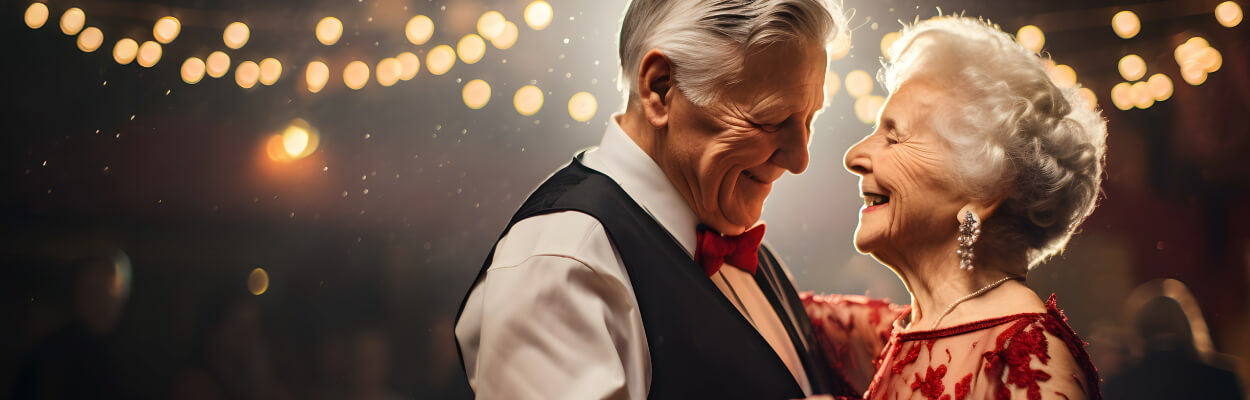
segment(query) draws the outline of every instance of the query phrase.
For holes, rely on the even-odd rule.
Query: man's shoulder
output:
[[[533,257],[561,257],[571,259],[596,269],[617,264],[614,250],[605,230],[599,220],[588,214],[577,211],[563,211],[529,217],[515,223],[504,237],[496,244],[495,253],[491,263],[491,269],[518,265]]]

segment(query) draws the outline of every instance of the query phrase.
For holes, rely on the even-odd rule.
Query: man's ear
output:
[[[637,82],[640,105],[648,122],[656,129],[666,128],[672,102],[673,91],[672,66],[670,60],[657,49],[652,49],[645,54],[641,61]]]

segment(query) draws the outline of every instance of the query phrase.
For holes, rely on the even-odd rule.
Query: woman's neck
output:
[[[1014,269],[1003,268],[1009,261],[1001,257],[991,257],[979,253],[972,271],[959,269],[959,258],[956,252],[957,244],[953,239],[948,242],[928,247],[910,246],[906,256],[887,262],[900,276],[912,298],[912,309],[907,330],[918,330],[929,329],[937,320],[941,318],[948,307],[960,299],[1012,275],[1002,271]],[[986,297],[991,289],[979,297]],[[1024,270],[1022,263],[1019,269]],[[1024,274],[1013,274],[1020,277]]]

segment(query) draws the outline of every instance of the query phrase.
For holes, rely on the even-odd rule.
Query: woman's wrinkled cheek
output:
[[[942,168],[943,162],[942,154],[924,147],[915,145],[899,144],[890,158],[893,172],[887,181],[890,185],[884,189],[890,191],[893,217],[886,233],[895,241],[904,241],[913,232],[929,229],[927,222],[932,219],[923,214],[931,212],[932,205],[946,200],[943,191],[939,189],[945,184],[947,172]]]

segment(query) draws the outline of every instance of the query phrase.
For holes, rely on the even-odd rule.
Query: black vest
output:
[[[513,217],[501,237],[516,223],[529,217],[563,211],[580,211],[600,221],[623,261],[637,300],[651,358],[651,383],[648,394],[650,399],[797,399],[805,396],[786,366],[765,340],[722,293],[672,236],[635,202],[610,178],[581,164],[576,158],[570,164],[553,175],[532,194]],[[756,281],[786,328],[806,371],[814,393],[848,394],[849,385],[829,373],[823,355],[815,344],[810,323],[798,297],[776,258],[766,247],[761,247]],[[477,278],[479,282],[493,259],[493,248]]]

